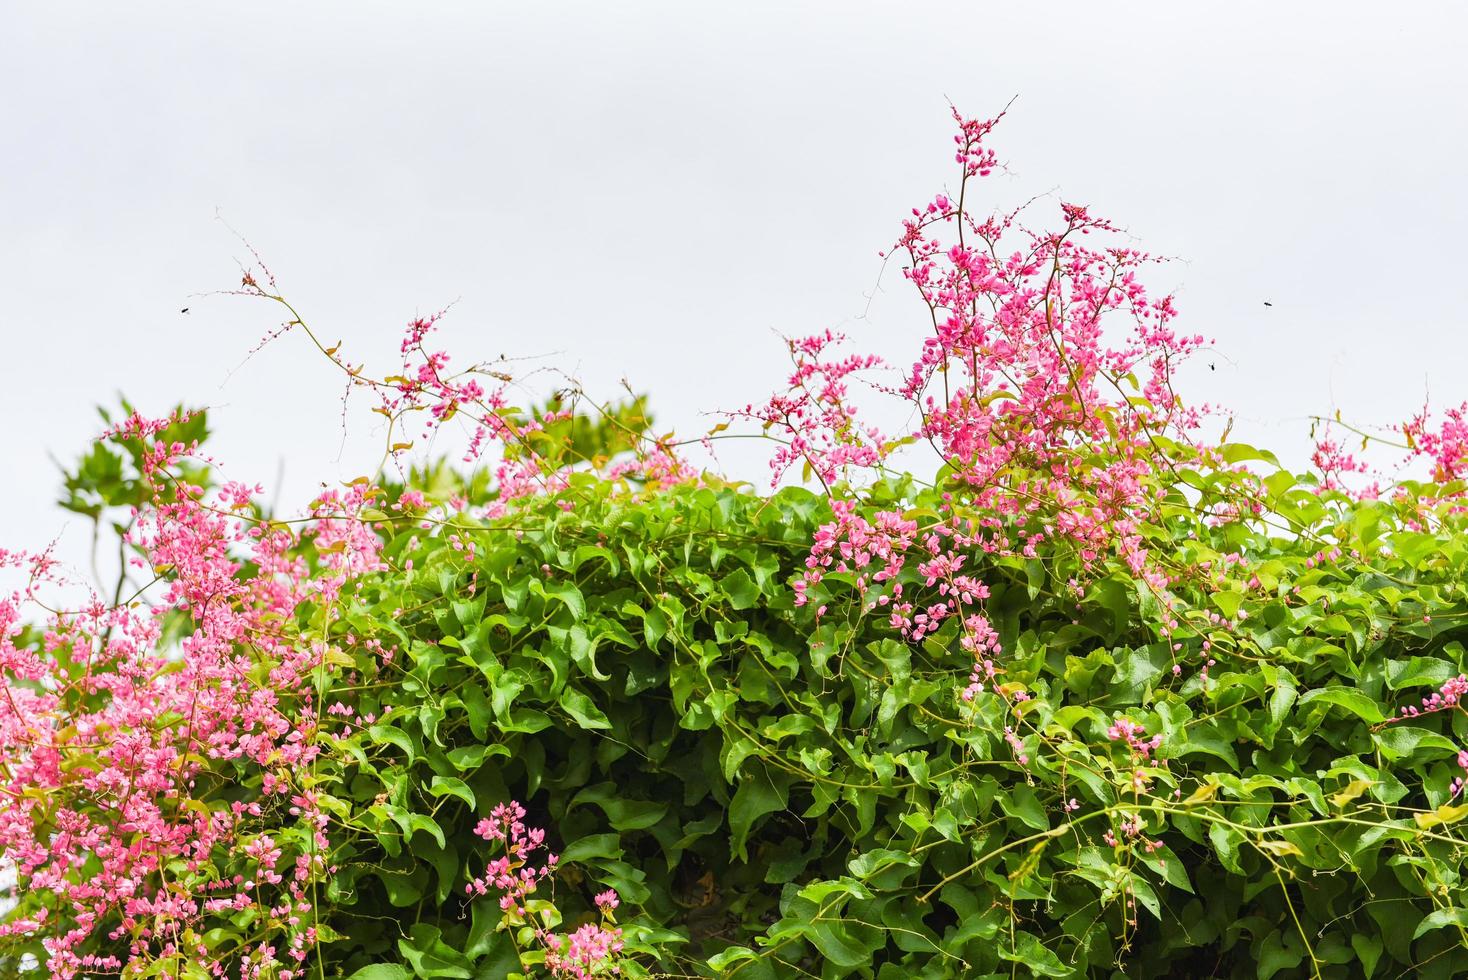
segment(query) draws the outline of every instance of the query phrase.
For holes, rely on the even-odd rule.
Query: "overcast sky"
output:
[[[762,3],[255,3],[8,3],[0,39],[0,334],[4,337],[8,476],[0,493],[0,543],[35,549],[61,533],[64,557],[85,555],[85,528],[52,506],[59,480],[48,453],[70,459],[99,426],[91,406],[121,391],[153,413],[180,401],[209,406],[228,473],[303,502],[319,481],[351,478],[364,468],[372,417],[355,416],[343,449],[336,377],[295,337],[241,362],[278,317],[260,303],[195,295],[235,285],[244,251],[216,213],[251,240],[314,327],[356,358],[387,366],[405,320],[455,301],[443,338],[463,358],[540,354],[610,395],[619,377],[652,394],[661,421],[693,435],[712,424],[699,413],[740,405],[772,388],[781,374],[778,335],[840,327],[865,346],[899,354],[919,338],[921,308],[878,260],[908,209],[953,182],[948,101],[982,116],[1019,97],[992,142],[1012,171],[983,187],[996,206],[1048,191],[1113,218],[1151,250],[1180,257],[1153,281],[1178,292],[1183,327],[1217,339],[1217,354],[1194,366],[1184,392],[1237,409],[1235,432],[1303,461],[1309,416],[1339,409],[1362,423],[1400,420],[1430,395],[1439,405],[1468,398],[1462,231],[1468,214],[1468,87],[1463,71],[1468,15],[1460,3]],[[737,455],[725,462],[761,480],[758,461]]]

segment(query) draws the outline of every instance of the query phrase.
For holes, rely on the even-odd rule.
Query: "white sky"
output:
[[[285,503],[301,503],[318,481],[353,477],[366,465],[372,417],[356,415],[343,452],[335,376],[298,338],[288,338],[231,372],[278,317],[262,304],[192,295],[234,285],[242,247],[214,217],[217,209],[261,250],[306,318],[349,353],[386,366],[404,322],[458,299],[442,334],[461,359],[542,353],[609,396],[621,375],[652,394],[661,421],[693,435],[712,424],[698,413],[740,405],[769,391],[783,371],[777,335],[841,326],[863,346],[900,354],[919,337],[921,310],[892,272],[863,320],[886,248],[907,209],[953,181],[948,99],[977,116],[1019,97],[993,144],[1014,173],[984,185],[996,205],[1052,190],[1128,227],[1147,249],[1184,258],[1153,278],[1159,290],[1178,289],[1183,328],[1216,338],[1220,352],[1195,366],[1185,393],[1236,408],[1236,433],[1303,461],[1308,415],[1341,409],[1358,422],[1395,422],[1431,396],[1440,405],[1468,398],[1462,232],[1468,213],[1468,89],[1461,46],[1468,20],[1462,4],[1260,3],[635,3],[271,3],[10,3],[0,41],[0,337],[4,338],[8,476],[0,490],[0,544],[36,548],[62,532],[62,556],[82,559],[86,528],[52,506],[59,482],[48,452],[70,460],[99,425],[91,407],[120,390],[151,412],[182,401],[209,406],[230,476],[274,488],[283,466]],[[734,453],[725,462],[760,481],[765,472],[754,455]]]

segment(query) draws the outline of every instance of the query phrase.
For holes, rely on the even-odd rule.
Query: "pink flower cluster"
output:
[[[278,628],[306,602],[329,607],[352,576],[379,567],[377,539],[356,516],[370,495],[365,486],[322,495],[302,531],[244,516],[255,491],[233,483],[212,496],[185,478],[183,465],[198,448],[157,439],[171,421],[131,416],[110,434],[143,443],[143,471],[154,495],[151,505],[135,514],[127,540],[138,552],[133,564],[154,583],[144,598],[109,607],[94,595],[78,609],[50,614],[39,647],[16,645],[24,609],[42,607],[41,589],[64,583],[46,557],[6,554],[0,564],[27,573],[26,584],[0,602],[0,761],[0,848],[14,867],[22,894],[40,898],[37,914],[0,925],[0,935],[38,937],[52,977],[118,968],[116,958],[84,952],[96,942],[127,950],[129,966],[159,962],[164,975],[178,975],[168,964],[207,958],[213,975],[296,977],[313,944],[311,886],[327,873],[326,818],[306,778],[320,747],[311,678],[328,667],[325,644],[292,641]],[[255,920],[254,938],[227,957],[210,955],[198,937],[244,912]],[[258,778],[264,799],[230,802],[229,785]],[[164,620],[181,616],[188,626],[176,643],[165,642]],[[310,570],[296,551],[303,538],[313,538],[319,566]]]
[[[517,802],[495,806],[490,817],[480,820],[474,829],[475,834],[487,840],[504,844],[505,853],[488,863],[483,875],[473,878],[465,887],[465,893],[483,895],[492,890],[500,892],[499,904],[502,910],[526,916],[525,901],[556,868],[558,856],[551,853],[540,866],[528,864],[531,853],[544,847],[544,829],[529,828],[522,822],[526,812]]]
[[[1161,733],[1147,738],[1145,726],[1130,719],[1124,717],[1116,720],[1107,730],[1107,735],[1110,740],[1124,742],[1132,752],[1134,759],[1141,760],[1149,759],[1154,751],[1161,746],[1163,739]]]
[[[976,183],[999,165],[984,141],[998,120],[972,120],[954,112],[960,188],[913,209],[893,250],[927,310],[930,332],[898,387],[876,389],[899,398],[917,422],[893,443],[859,425],[846,378],[877,366],[876,358],[832,355],[837,336],[829,332],[790,345],[797,369],[786,390],[747,414],[786,438],[771,463],[778,474],[802,458],[827,487],[856,471],[878,472],[889,446],[909,441],[936,449],[945,475],[942,512],[924,528],[894,511],[863,518],[850,494],[832,501],[835,518],[818,533],[796,591],[802,605],[814,585],[831,572],[850,573],[865,607],[888,607],[892,626],[910,640],[922,639],[955,617],[974,667],[964,698],[972,701],[993,671],[1000,641],[983,610],[990,588],[968,569],[977,555],[1032,559],[1046,540],[1068,545],[1086,568],[1111,555],[1158,594],[1166,591],[1171,577],[1144,546],[1141,529],[1161,503],[1156,443],[1161,436],[1186,449],[1203,415],[1179,401],[1171,384],[1178,365],[1203,345],[1203,338],[1176,333],[1172,299],[1149,295],[1139,273],[1156,260],[1116,240],[1118,229],[1077,204],[1061,204],[1059,229],[1033,232],[1019,225],[1019,211],[978,217],[972,207]]]
[[[1450,798],[1456,798],[1463,792],[1465,785],[1465,776],[1458,776],[1453,779],[1450,785]],[[1468,773],[1468,750],[1459,750],[1457,754],[1456,761],[1459,767]]]
[[[1321,486],[1325,489],[1334,490],[1347,490],[1342,478],[1352,473],[1367,473],[1371,470],[1366,463],[1354,454],[1345,449],[1341,443],[1327,435],[1317,440],[1311,458],[1312,463],[1322,476]]]
[[[917,522],[904,519],[901,514],[889,511],[880,512],[870,521],[857,512],[857,501],[833,498],[831,505],[835,515],[834,521],[819,528],[806,561],[807,571],[794,582],[795,605],[805,605],[809,600],[809,590],[831,572],[852,574],[857,591],[864,594],[870,586],[894,581],[903,568],[917,532]],[[876,600],[882,606],[903,595],[900,583]]]
[[[539,865],[532,862],[533,855],[544,848],[545,830],[525,825],[526,809],[516,801],[496,805],[489,817],[479,821],[473,833],[502,846],[503,853],[489,862],[483,875],[471,879],[465,891],[472,896],[498,891],[500,907],[510,925],[535,923],[529,900],[541,884],[552,878],[558,863],[558,855],[548,853]],[[568,936],[561,936],[534,924],[534,934],[545,950],[545,963],[552,977],[568,980],[586,980],[591,977],[615,975],[621,973],[620,955],[624,947],[621,929],[616,927],[614,912],[620,903],[616,891],[608,890],[594,896],[604,922],[583,924]]]
[[[775,394],[761,406],[750,405],[730,416],[758,421],[768,435],[773,430],[781,444],[770,461],[773,487],[793,465],[803,462],[827,489],[837,483],[851,469],[868,469],[879,464],[888,451],[880,430],[857,424],[857,410],[851,399],[847,380],[858,373],[878,367],[882,361],[873,355],[852,355],[828,359],[827,350],[845,339],[829,330],[823,333],[787,341],[794,367],[785,392]]]
[[[1438,712],[1459,706],[1465,694],[1468,694],[1468,676],[1461,674],[1444,682],[1439,689],[1426,698],[1422,699],[1420,707],[1408,705],[1400,708],[1400,718],[1414,718],[1424,714]]]
[[[1444,421],[1436,430],[1429,428],[1426,408],[1403,427],[1408,441],[1410,456],[1425,457],[1434,465],[1433,478],[1441,483],[1468,477],[1468,401],[1464,404],[1446,411]]]
[[[1360,452],[1364,453],[1373,442],[1383,443],[1403,451],[1399,458],[1399,470],[1414,461],[1421,460],[1432,467],[1426,478],[1438,483],[1447,483],[1468,478],[1468,402],[1444,410],[1442,420],[1435,424],[1431,421],[1431,409],[1426,406],[1398,427],[1404,444],[1391,437],[1344,426],[1361,438]],[[1316,439],[1311,461],[1321,476],[1320,489],[1340,492],[1354,499],[1378,499],[1383,491],[1383,472],[1374,468],[1359,454],[1348,450],[1332,433],[1337,424],[1343,424],[1337,411],[1334,420],[1322,420],[1326,431]],[[1367,474],[1376,478],[1361,485],[1349,485],[1346,478],[1351,474]],[[1397,494],[1406,493],[1399,486]]]

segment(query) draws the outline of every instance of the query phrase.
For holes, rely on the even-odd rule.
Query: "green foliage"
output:
[[[484,845],[469,830],[497,801],[521,799],[563,857],[555,898],[569,925],[592,918],[591,894],[615,887],[630,944],[655,973],[744,977],[1229,976],[1456,976],[1465,969],[1468,892],[1461,875],[1464,808],[1450,794],[1466,718],[1458,710],[1384,724],[1464,669],[1464,518],[1427,496],[1358,506],[1282,475],[1267,480],[1268,511],[1284,528],[1203,520],[1204,503],[1240,489],[1239,475],[1185,474],[1192,488],[1146,536],[1188,567],[1218,567],[1225,552],[1248,556],[1213,587],[1177,591],[1179,628],[1123,566],[1086,578],[1073,555],[991,559],[981,572],[993,591],[987,607],[1004,640],[1003,696],[960,700],[970,664],[949,626],[920,644],[903,643],[840,575],[828,576],[813,604],[798,608],[789,585],[828,509],[823,498],[792,488],[765,499],[731,487],[677,489],[634,498],[590,477],[496,525],[383,520],[393,570],[366,581],[327,638],[352,665],[324,702],[346,701],[375,722],[341,739],[314,783],[333,815],[334,877],[322,911],[337,939],[322,950],[332,969],[368,976],[508,977],[521,968],[490,901],[464,902],[463,882],[482,868]],[[1163,738],[1155,760],[1137,760],[1106,732],[1123,715]],[[874,491],[872,509],[907,499],[920,516],[936,493],[894,484]],[[1026,765],[1002,735],[1008,725],[1023,743]],[[1334,546],[1361,559],[1314,560]],[[1217,663],[1202,676],[1204,636]],[[1433,511],[1436,531],[1414,522]]]
[[[99,438],[70,469],[63,468],[63,495],[58,502],[65,509],[100,522],[108,512],[144,506],[151,497],[143,478],[145,447],[141,439],[120,433]],[[175,421],[158,434],[158,438],[169,442],[202,443],[208,436],[207,414],[203,411],[187,412],[180,406],[173,411]],[[125,398],[119,398],[121,411],[115,414],[100,406],[97,411],[105,424],[112,428],[136,410]],[[186,468],[185,477],[202,486],[208,486],[207,469],[199,465]],[[120,536],[124,527],[120,524],[115,529]]]
[[[469,900],[464,884],[483,870],[488,848],[471,830],[500,801],[520,799],[561,859],[554,890],[531,904],[563,931],[597,919],[592,895],[615,888],[634,975],[917,978],[1044,976],[1447,977],[1468,973],[1468,887],[1462,877],[1467,807],[1455,790],[1468,718],[1459,707],[1399,718],[1466,670],[1468,539],[1457,485],[1409,485],[1392,501],[1353,501],[1289,474],[1179,468],[1165,507],[1139,534],[1176,575],[1162,594],[1113,557],[1086,567],[1070,549],[1047,543],[1031,557],[981,556],[969,570],[991,589],[985,607],[1005,650],[983,694],[963,700],[971,665],[953,620],[918,644],[903,640],[850,575],[829,573],[801,606],[791,585],[831,509],[825,497],[792,488],[767,497],[719,483],[646,492],[580,472],[554,497],[528,500],[496,522],[472,520],[435,503],[494,498],[488,479],[437,464],[410,476],[430,507],[404,506],[401,485],[365,516],[381,533],[387,569],[366,576],[331,608],[309,607],[283,630],[330,651],[318,684],[322,715],[324,754],[308,773],[220,768],[208,806],[263,799],[266,777],[318,795],[327,814],[332,877],[315,900],[320,939],[310,972],[370,980],[518,977],[540,957],[527,926],[504,923],[492,896]],[[141,446],[119,437],[98,446],[67,474],[65,506],[95,520],[142,503]],[[640,400],[595,425],[577,417],[548,424],[578,457],[613,456],[647,421]],[[900,480],[863,494],[863,511],[897,510],[928,527],[943,508],[942,491]],[[1142,757],[1114,735],[1122,718],[1161,742]],[[252,921],[202,937],[216,951],[249,943]],[[1250,520],[1216,521],[1212,511],[1245,498],[1258,504]],[[207,434],[200,414],[168,436],[190,442]],[[1259,450],[1229,445],[1225,462],[1273,460]],[[913,595],[927,586],[911,566],[899,581]]]
[[[505,454],[508,459],[536,458],[551,468],[591,461],[604,460],[636,448],[654,421],[648,412],[646,396],[637,396],[627,401],[607,406],[597,406],[596,416],[576,411],[581,402],[572,392],[559,392],[529,413],[529,419],[521,418],[517,411],[513,416],[518,429],[527,433],[519,440],[513,440],[507,444]],[[525,422],[533,420],[537,425],[527,426]]]

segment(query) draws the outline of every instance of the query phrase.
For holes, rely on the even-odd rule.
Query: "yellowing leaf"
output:
[[[332,647],[324,654],[322,659],[324,664],[346,667],[351,667],[355,665],[353,658],[346,654],[338,648]]]
[[[1454,823],[1468,815],[1468,804],[1457,806],[1445,804],[1430,813],[1418,813],[1414,815],[1414,820],[1419,828],[1425,829],[1444,824]]]
[[[1000,400],[1018,400],[1015,394],[1007,390],[1000,389],[986,395],[979,399],[979,405],[986,408],[994,402]]]
[[[1030,848],[1030,849],[1016,870],[1008,876],[1010,881],[1017,883],[1022,882],[1029,878],[1039,866],[1040,860],[1047,845],[1051,835],[1047,835]]]
[[[1374,785],[1374,781],[1363,779],[1355,779],[1341,790],[1330,797],[1331,803],[1338,808],[1342,808],[1362,795]]]
[[[1284,840],[1259,840],[1256,845],[1261,850],[1273,856],[1303,856],[1303,852],[1294,844]]]
[[[1209,781],[1200,786],[1182,803],[1186,806],[1197,805],[1212,800],[1220,786],[1217,782]]]

